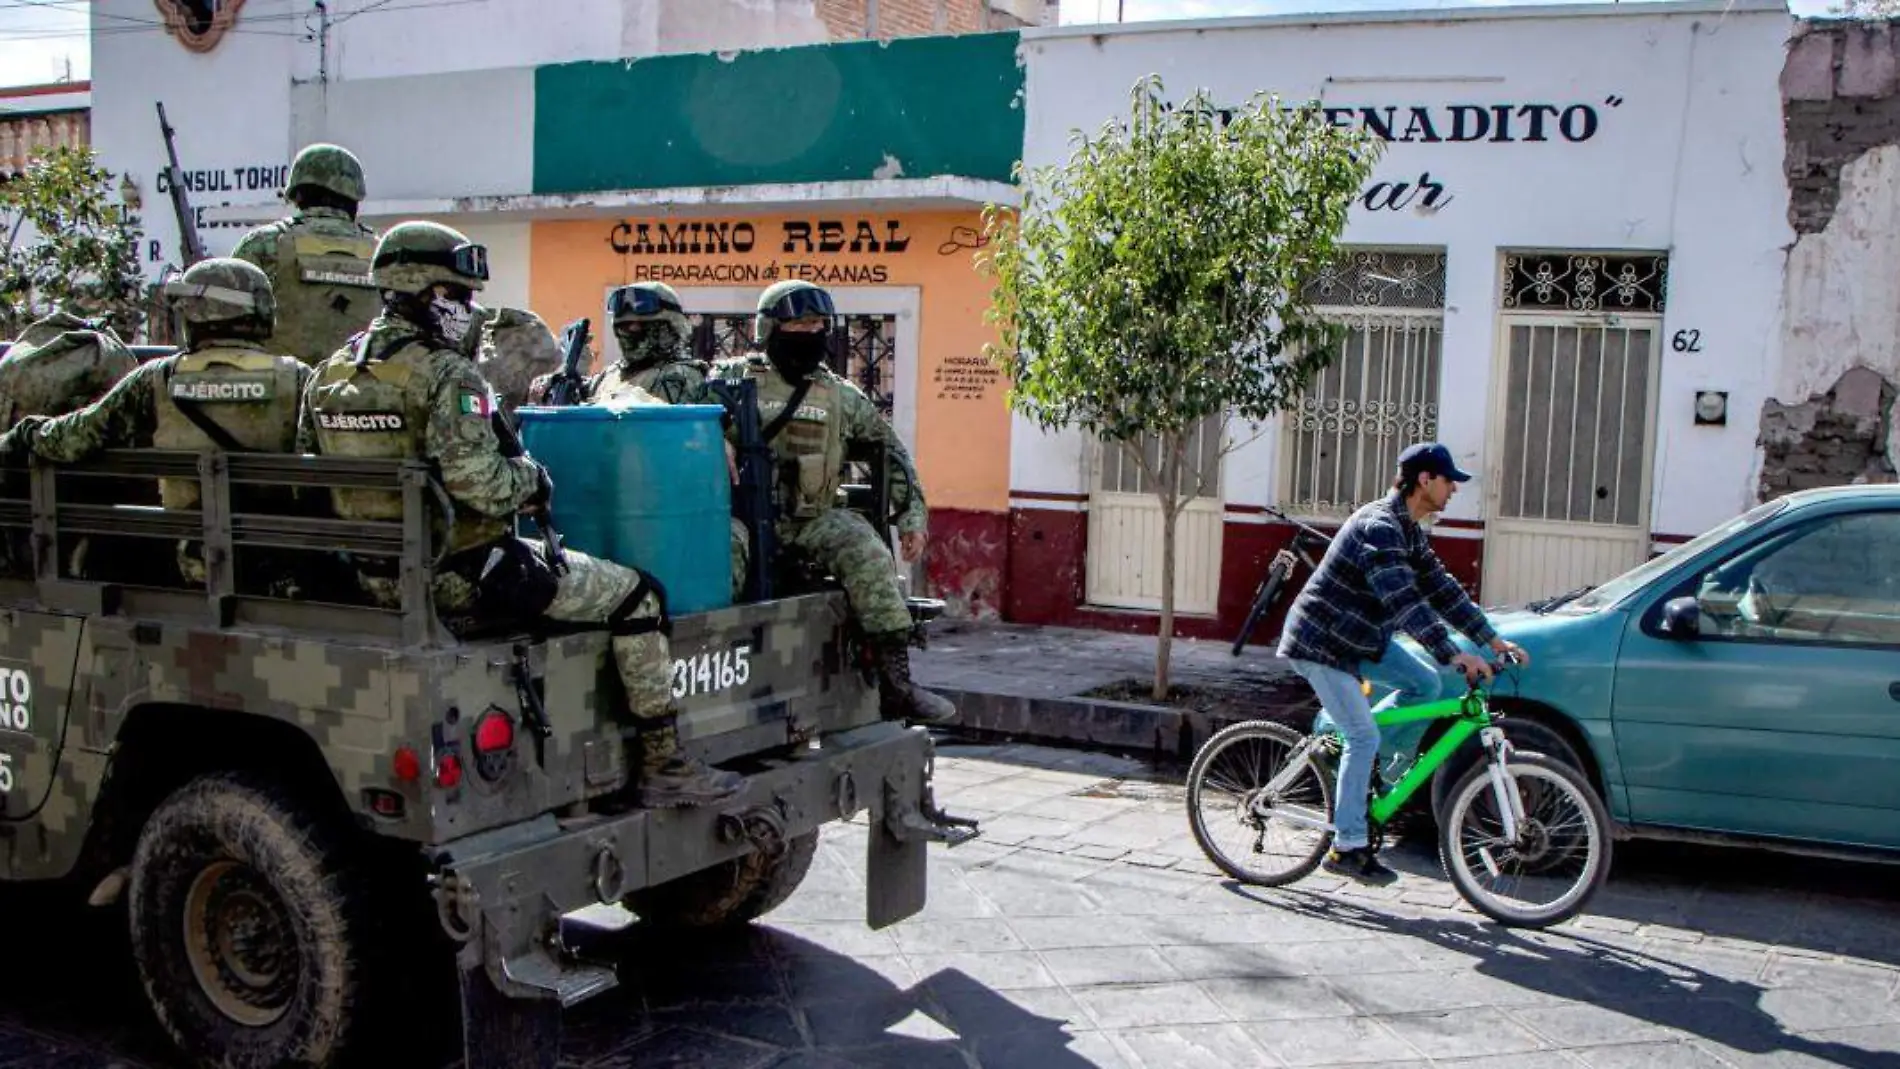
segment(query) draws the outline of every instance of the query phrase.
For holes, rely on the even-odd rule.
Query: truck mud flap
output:
[[[883,797],[873,811],[869,834],[867,865],[867,925],[876,931],[921,912],[927,897],[927,846],[934,841],[953,847],[978,835],[976,821],[949,816],[936,808],[926,769],[910,768],[886,778]]]

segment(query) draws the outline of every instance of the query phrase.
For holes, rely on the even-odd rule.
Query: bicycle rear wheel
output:
[[[1269,721],[1249,721],[1230,726],[1210,738],[1197,755],[1189,771],[1187,803],[1190,826],[1198,845],[1215,865],[1238,881],[1259,886],[1283,886],[1305,877],[1319,864],[1333,840],[1330,827],[1312,827],[1313,823],[1330,824],[1332,783],[1321,766],[1308,758],[1271,797],[1262,796],[1305,740],[1298,732]]]
[[[1506,836],[1488,759],[1471,769],[1452,791],[1439,831],[1441,863],[1458,892],[1479,911],[1506,926],[1543,927],[1559,923],[1580,912],[1608,876],[1611,852],[1610,822],[1599,798],[1582,775],[1564,763],[1539,754],[1517,752],[1505,764],[1521,800],[1525,818],[1514,841]]]

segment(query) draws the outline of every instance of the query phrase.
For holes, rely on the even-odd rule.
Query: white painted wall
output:
[[[1466,10],[1422,20],[1395,15],[1313,16],[1187,24],[1027,30],[1027,163],[1033,166],[1064,160],[1070,135],[1126,113],[1127,93],[1139,76],[1158,72],[1176,100],[1203,86],[1225,103],[1240,103],[1261,90],[1342,107],[1424,107],[1446,140],[1451,105],[1573,105],[1571,133],[1582,134],[1586,107],[1598,122],[1588,139],[1567,141],[1547,119],[1546,141],[1428,141],[1390,142],[1372,181],[1418,183],[1425,174],[1445,187],[1435,210],[1375,211],[1356,206],[1344,239],[1350,243],[1443,247],[1449,258],[1439,436],[1481,479],[1488,465],[1486,426],[1504,248],[1666,250],[1672,255],[1664,336],[1686,328],[1701,331],[1702,353],[1664,352],[1652,527],[1668,533],[1700,532],[1748,503],[1756,421],[1738,417],[1722,428],[1694,427],[1691,401],[1697,388],[1727,389],[1737,416],[1756,412],[1777,364],[1783,249],[1793,238],[1787,222],[1778,70],[1791,21],[1782,8],[1754,0],[1723,11],[1721,3]],[[1019,417],[1015,427],[1012,489],[1081,493],[1088,491],[1078,435],[1043,436]],[[1267,502],[1275,449],[1263,441],[1230,459],[1229,501]],[[1455,498],[1449,517],[1479,519],[1484,495],[1482,483]],[[1513,116],[1514,133],[1528,134],[1527,119]]]
[[[306,82],[292,87],[291,145],[328,141],[347,146],[362,162],[372,203],[463,196],[522,194],[532,190],[535,89],[534,68],[523,67],[418,77],[370,78],[320,85]]]
[[[92,6],[92,140],[105,168],[130,174],[139,187],[147,246],[142,262],[150,278],[156,279],[166,265],[179,266],[178,233],[168,196],[156,180],[167,159],[153,102],[163,102],[174,129],[181,168],[233,189],[191,191],[193,207],[266,202],[274,199],[282,171],[288,164],[289,69],[295,49],[292,23],[248,21],[254,12],[283,14],[287,0],[247,5],[237,28],[208,53],[191,53],[167,32],[152,28],[128,31],[127,27],[156,20],[156,8],[146,0],[95,0]],[[199,227],[212,255],[227,255],[245,230],[245,226]]]

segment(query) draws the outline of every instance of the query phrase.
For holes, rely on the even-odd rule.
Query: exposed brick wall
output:
[[[992,28],[987,0],[818,0],[817,10],[835,39],[856,39],[866,37],[870,5],[874,2],[876,11],[876,36],[884,39],[942,34],[957,34],[983,31]]]
[[[1786,144],[1786,170],[1791,190],[1789,221],[1799,235],[1824,231],[1838,201],[1842,168],[1870,148],[1900,142],[1900,35],[1891,21],[1803,20],[1791,37],[1782,75]]]

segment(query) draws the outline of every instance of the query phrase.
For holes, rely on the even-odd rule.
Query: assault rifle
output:
[[[540,529],[550,566],[557,575],[565,572],[566,566],[562,541],[551,520],[551,502],[544,502],[527,513]],[[498,439],[502,456],[509,458],[524,456],[527,452],[513,424],[497,404],[491,414],[491,424]]]
[[[725,407],[737,432],[739,484],[736,489],[735,513],[751,535],[751,551],[748,558],[748,572],[742,596],[746,601],[762,601],[772,597],[771,571],[777,552],[773,504],[774,470],[771,450],[764,439],[757,403],[757,383],[749,378],[738,382],[707,380],[706,387]]]
[[[583,403],[580,394],[585,381],[579,369],[581,360],[586,356],[591,321],[584,317],[573,322],[564,330],[561,341],[563,353],[561,367],[548,386],[546,404],[560,406]]]
[[[168,191],[178,223],[180,244],[183,256],[183,267],[188,268],[209,255],[196,228],[195,214],[189,203],[174,141],[174,129],[169,125],[162,101],[156,104],[162,136],[165,142],[169,161],[166,173]]]

